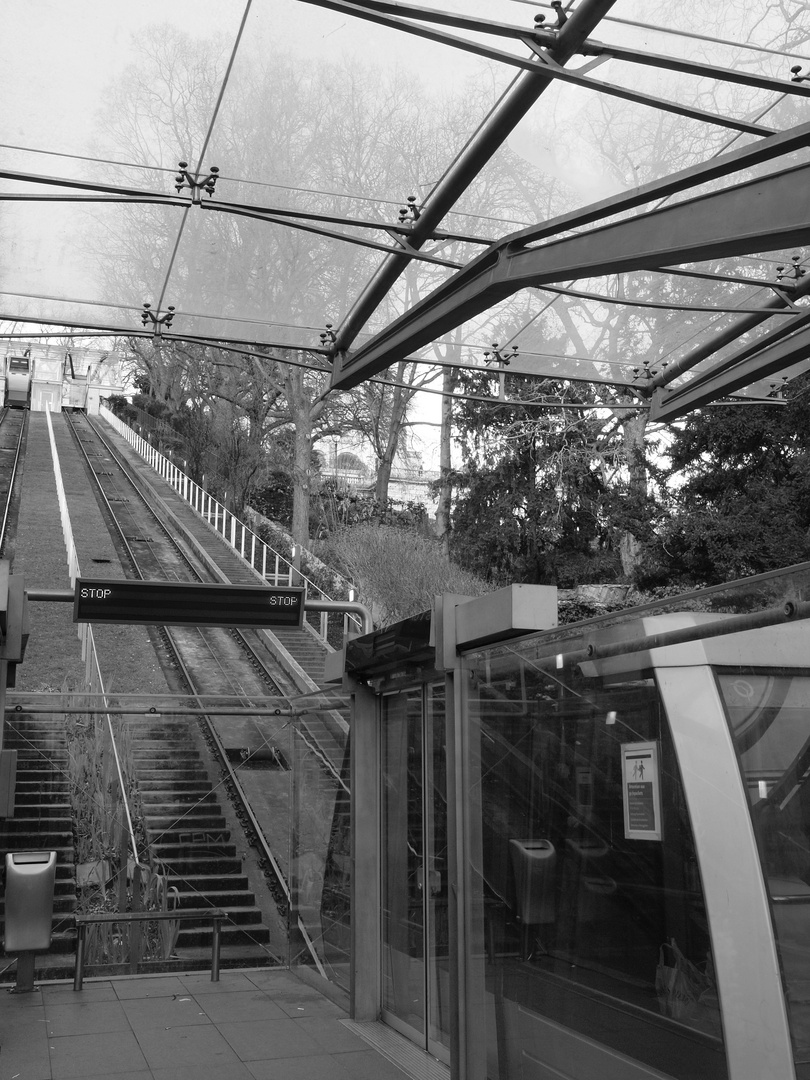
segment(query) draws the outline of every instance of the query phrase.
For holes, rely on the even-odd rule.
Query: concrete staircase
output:
[[[272,631],[273,634],[317,686],[323,685],[324,667],[326,652],[325,648],[318,638],[306,629],[274,627]]]
[[[56,851],[57,858],[51,947],[49,952],[36,956],[36,977],[65,977],[72,972],[75,952],[75,931],[76,889],[74,841],[67,766],[68,757],[63,725],[57,718],[32,716],[21,713],[5,721],[4,749],[16,749],[18,753],[15,810],[12,818],[0,821],[0,850],[4,871],[6,853],[20,851]],[[0,924],[5,931],[5,906],[0,904]],[[12,962],[7,957],[0,967]],[[5,981],[14,976],[12,968]]]
[[[160,862],[168,873],[169,885],[179,889],[180,908],[219,907],[229,914],[222,926],[222,961],[225,966],[230,959],[247,965],[279,962],[268,950],[269,933],[257,906],[217,796],[187,723],[161,720],[133,724],[129,729],[151,857]],[[196,957],[203,950],[210,949],[212,930],[206,922],[181,922],[176,954]]]

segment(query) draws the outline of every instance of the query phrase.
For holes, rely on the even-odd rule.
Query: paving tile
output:
[[[329,1055],[320,1054],[300,1057],[247,1062],[252,1080],[355,1080],[346,1070],[340,1061]]]
[[[117,1076],[122,1073],[138,1073],[146,1070],[147,1063],[135,1037],[131,1032],[119,1031],[51,1038],[49,1042],[53,1080],[65,1080],[76,1077],[82,1080],[92,1076]]]
[[[118,1003],[132,1029],[137,1033],[154,1030],[167,1030],[175,1028],[206,1024],[210,1022],[201,1007],[191,995],[187,994],[179,997],[134,999]]]
[[[289,1019],[279,1019],[270,1021],[228,1022],[219,1023],[217,1027],[242,1061],[312,1055],[316,1055],[324,1049],[298,1026],[299,1022]]]
[[[245,974],[237,972],[233,973],[221,973],[219,982],[211,982],[210,975],[198,974],[184,974],[179,977],[189,992],[197,996],[205,994],[218,994],[236,992],[242,992],[255,989],[255,985]]]
[[[217,996],[205,996],[199,1004],[211,1020],[217,1023],[225,1021],[279,1020],[285,1018],[285,1012],[273,1000],[271,996],[254,987],[248,992],[240,992]]]
[[[320,995],[316,995],[314,998],[304,997],[290,997],[286,995],[280,998],[271,995],[279,1008],[290,1018],[298,1019],[310,1017],[341,1018],[347,1018],[346,1012],[339,1006]]]
[[[151,1070],[145,1069],[131,1072],[119,1073],[115,1073],[115,1080],[153,1080],[153,1074]],[[109,1073],[101,1073],[90,1076],[82,1076],[81,1080],[107,1080]]]
[[[49,1037],[58,1037],[102,1032],[129,1031],[130,1027],[121,1004],[116,1001],[52,1004],[47,1007],[47,1032]]]
[[[144,979],[134,978],[114,982],[112,985],[119,1000],[128,1000],[138,998],[186,996],[188,992],[180,979],[174,975]]]
[[[43,1005],[43,992],[42,988],[36,988],[35,990],[24,993],[16,993],[9,989],[4,992],[0,991],[0,1000],[2,1000],[4,1013],[7,1008],[19,1011],[24,1011],[31,1008],[39,1007]]]
[[[52,1076],[49,1056],[42,1059],[32,1059],[21,1052],[7,1056],[4,1051],[1,1060],[3,1072],[1,1074],[5,1080],[52,1080]]]
[[[153,1069],[149,1076],[155,1080],[254,1080],[248,1067],[240,1062],[220,1063],[209,1066],[198,1064],[192,1066],[180,1065]],[[339,1076],[333,1080],[343,1080]]]
[[[367,1049],[363,1051],[341,1054],[339,1060],[341,1067],[345,1069],[352,1080],[411,1080],[411,1074],[405,1072],[373,1049]]]
[[[0,1045],[3,1053],[7,1053],[14,1049],[21,1048],[27,1045],[36,1046],[40,1044],[45,1048],[48,1040],[48,1025],[43,1009],[38,1009],[35,1014],[10,1016],[4,1012],[0,1015]]]
[[[318,992],[304,983],[288,970],[268,968],[245,972],[245,976],[258,987],[269,993],[303,992],[317,994]]]
[[[0,1012],[0,1076],[5,1080],[17,1077],[21,1080],[51,1080],[49,1041],[47,1037],[47,1025],[43,1009],[40,1005],[36,1010],[8,1010],[4,1008]]]
[[[214,1070],[226,1065],[236,1065],[240,1058],[216,1028],[209,1024],[204,1026],[195,1025],[166,1030],[152,1029],[140,1033],[138,1037],[142,1052],[150,1068],[166,1069],[181,1063],[184,1067],[201,1066]]]
[[[323,1050],[331,1054],[337,1054],[367,1050],[369,1045],[362,1039],[338,1020],[327,1017],[322,1018],[318,1017],[309,1019],[302,1019],[294,1021],[302,1034],[311,1039]]]
[[[81,991],[74,991],[72,985],[54,985],[41,988],[43,1000],[46,1005],[65,1003],[83,1003],[101,1001],[114,1001],[118,1000],[113,986],[108,982],[95,984],[85,982]]]

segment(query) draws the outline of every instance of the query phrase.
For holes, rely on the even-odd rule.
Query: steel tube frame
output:
[[[363,18],[498,62],[526,70],[544,70],[553,77],[605,94],[696,119],[703,122],[722,126],[748,133],[766,136],[775,133],[772,129],[747,121],[709,112],[614,84],[592,79],[584,73],[584,68],[579,71],[569,71],[559,66],[542,52],[545,45],[552,49],[559,40],[560,32],[550,35],[546,33],[541,41],[528,29],[523,37],[524,42],[540,58],[539,63],[481,43],[430,29],[420,24],[382,13],[379,9],[371,10],[343,0],[317,0],[318,5]],[[781,89],[782,83],[775,81],[767,85],[769,89]],[[607,53],[597,59],[610,59]]]
[[[653,395],[650,414],[651,420],[671,421],[720,397],[724,397],[743,387],[807,359],[810,355],[810,311],[800,318],[801,327],[794,327],[794,333],[789,336],[781,335],[768,346],[759,348],[755,345],[724,360],[718,368],[710,369],[680,388],[658,388]]]
[[[525,249],[524,233],[508,237],[473,262],[371,340],[351,358],[351,365],[333,375],[333,389],[347,389],[520,289],[550,283],[637,270],[655,270],[666,264],[691,262],[770,250],[810,242],[810,192],[807,181],[810,165],[802,165],[538,247]],[[705,174],[699,169],[693,172],[690,186],[702,181]]]
[[[473,180],[552,81],[552,76],[546,72],[531,71],[521,74],[496,106],[429,195],[411,231],[410,246],[418,250],[430,237],[434,229],[467,189]],[[357,299],[336,333],[335,367],[339,374],[343,353],[352,343],[411,261],[403,253],[393,252],[383,262]],[[613,5],[616,0],[584,0],[560,32],[551,51],[554,62],[563,63],[577,52],[578,48]]]
[[[602,56],[627,62],[756,87],[799,96],[810,96],[810,90],[799,84],[689,60],[601,42],[588,38],[578,51],[585,56]],[[363,7],[400,18],[417,19],[441,25],[514,39],[550,47],[556,39],[557,31],[544,25],[527,28],[466,15],[387,0],[364,0]],[[321,0],[304,0],[319,4]]]

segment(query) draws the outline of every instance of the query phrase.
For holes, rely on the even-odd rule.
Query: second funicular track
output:
[[[276,714],[282,689],[289,681],[257,632],[209,627],[155,627],[168,681],[178,695],[192,695],[190,702],[199,704],[202,732],[219,768],[225,773],[227,787],[238,816],[258,854],[258,860],[281,911],[288,901],[288,850],[289,774],[282,770],[263,771],[260,775],[249,773],[250,759],[287,744],[289,717]],[[63,413],[101,498],[127,576],[148,580],[206,583],[218,580],[195,551],[193,539],[184,533],[183,528],[131,474],[131,467],[90,420],[82,414]],[[268,708],[266,712],[249,720],[252,749],[236,761],[228,751],[228,727],[234,723],[232,717],[218,716],[212,698],[222,707]],[[198,699],[209,699],[205,707]]]
[[[7,557],[14,523],[14,508],[19,495],[18,487],[19,467],[23,454],[28,426],[29,413],[27,409],[12,409],[4,407],[0,409],[0,506],[2,510],[0,518],[0,556]]]

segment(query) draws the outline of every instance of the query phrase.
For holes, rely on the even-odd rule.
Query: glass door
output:
[[[448,929],[446,759],[444,684],[417,688],[383,697],[382,752],[382,963],[383,1018],[435,1056],[449,1062],[449,934]]]

